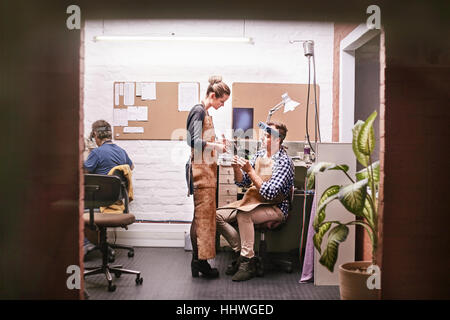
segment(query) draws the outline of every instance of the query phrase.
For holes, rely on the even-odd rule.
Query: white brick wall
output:
[[[206,44],[94,42],[93,37],[97,35],[123,35],[128,34],[145,35],[167,35],[173,32],[177,35],[230,36],[242,36],[244,32],[244,21],[206,21],[148,20],[144,21],[87,21],[85,33],[85,86],[84,90],[85,136],[89,134],[92,122],[102,118],[113,123],[113,81],[187,81],[200,82],[202,97],[205,92],[209,75],[219,74],[230,87],[237,82],[308,83],[307,61],[299,44],[288,44],[291,39],[313,39],[315,43],[317,82],[320,86],[320,118],[322,141],[331,141],[332,123],[332,83],[333,23],[245,21],[245,36],[253,37],[255,44]],[[190,150],[184,142],[174,141],[115,141],[126,150],[135,164],[133,179],[135,199],[131,204],[131,209],[138,219],[159,220],[191,220],[193,211],[192,197],[187,197],[184,168]],[[211,112],[218,136],[223,132],[228,136],[231,125],[231,97],[222,109]]]
[[[192,218],[193,208],[192,197],[187,197],[187,189],[185,179],[185,164],[190,151],[184,141],[117,141],[115,142],[127,151],[134,162],[135,166],[133,173],[134,199],[130,204],[130,209],[137,217],[137,219],[190,221]]]

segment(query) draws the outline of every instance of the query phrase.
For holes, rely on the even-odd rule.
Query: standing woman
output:
[[[216,278],[219,274],[217,269],[210,266],[207,260],[215,257],[216,221],[216,194],[217,172],[217,154],[227,152],[227,143],[225,138],[220,142],[216,142],[216,138],[212,118],[208,113],[208,108],[220,109],[229,97],[231,92],[220,76],[210,77],[206,95],[201,102],[192,108],[187,119],[187,142],[191,149],[191,155],[187,165],[186,176],[190,195],[194,194],[194,217],[191,225],[190,234],[193,252],[191,265],[192,277],[198,277],[200,272],[205,278]]]

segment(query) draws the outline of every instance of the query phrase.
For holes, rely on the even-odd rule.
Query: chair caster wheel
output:
[[[116,278],[120,278],[120,277],[122,273],[120,272],[116,272],[114,273]]]
[[[115,261],[115,257],[109,257],[108,260],[109,263],[113,263]]]
[[[142,285],[143,281],[143,278],[138,276],[135,281],[136,283],[136,285]]]
[[[116,289],[116,285],[109,284],[108,287],[108,291],[110,292],[114,292]]]
[[[129,251],[128,253],[128,257],[131,257],[129,258],[134,257],[134,251]]]

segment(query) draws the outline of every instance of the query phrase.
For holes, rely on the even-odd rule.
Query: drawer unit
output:
[[[219,187],[219,197],[222,196],[232,196],[232,195],[237,197],[237,191],[238,187],[236,185],[232,184],[233,185],[227,184],[220,184]]]
[[[232,166],[226,166],[220,165],[219,168],[218,180],[217,205],[219,207],[224,206],[228,204],[237,200],[237,194],[238,188],[234,182],[234,174]]]
[[[219,196],[219,200],[218,207],[226,206],[227,205],[231,203],[236,201],[237,199],[238,198],[234,195],[230,196]]]
[[[221,174],[219,176],[219,184],[234,184],[234,176],[233,174],[229,175]]]
[[[233,177],[234,173],[233,168],[230,166],[222,166],[222,164],[219,168],[219,175],[232,175]]]

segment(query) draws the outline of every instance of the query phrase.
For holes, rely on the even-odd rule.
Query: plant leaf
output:
[[[340,164],[342,165],[336,165],[328,168],[328,170],[340,170],[346,172],[349,170],[349,166],[344,164]]]
[[[311,190],[315,188],[315,174],[309,174],[308,176],[308,173],[306,177],[307,181],[307,187],[306,185],[307,190]],[[309,173],[309,170],[308,171]]]
[[[377,111],[374,111],[366,120],[362,126],[358,135],[357,144],[358,149],[363,155],[370,156],[373,151],[375,144],[375,140],[373,127],[373,123],[377,115]]]
[[[360,120],[358,120],[352,129],[352,133],[353,137],[352,142],[352,148],[355,155],[359,163],[366,167],[368,166],[369,158],[369,157],[360,152],[358,148],[358,144],[357,143],[359,134],[364,122]]]
[[[323,210],[318,210],[317,213],[314,218],[313,225],[313,229],[316,231],[314,232],[318,232],[320,224],[324,221],[326,214],[325,209],[321,209]]]
[[[327,162],[319,162],[308,169],[306,177],[307,181],[307,189],[313,189],[315,184],[315,175],[320,172],[322,172],[326,170],[340,170],[346,172],[347,172],[349,168],[348,166],[344,164],[340,165],[336,165],[335,163]]]
[[[327,167],[336,165],[334,163],[326,162],[320,162],[310,167],[307,171],[306,180],[307,178],[307,189],[310,190],[314,188],[315,186],[315,175],[319,172],[323,172]]]
[[[362,170],[357,172],[356,175],[357,181],[364,180],[362,179],[368,178],[369,180],[369,184],[371,181],[370,170],[373,170],[374,180],[375,184],[377,184],[379,183],[380,171],[380,165],[379,161],[377,161],[373,163],[368,167]]]
[[[338,194],[341,188],[341,186],[337,185],[333,185],[326,189],[323,193],[319,201],[318,206],[318,211],[325,210],[326,205],[330,202],[337,198],[338,198]],[[321,220],[320,223],[322,222]]]
[[[313,226],[314,230],[318,233],[318,228],[323,221],[324,221],[326,213],[325,212],[326,205],[330,202],[338,197],[338,194],[341,187],[337,185],[333,185],[325,190],[322,195],[319,201],[318,206],[317,213],[314,219]]]
[[[355,183],[341,188],[339,195],[339,199],[346,209],[357,216],[361,216],[363,212],[364,207],[367,194],[367,189],[368,179],[364,179]]]
[[[340,224],[333,228],[329,233],[327,241],[327,245],[321,257],[320,258],[319,262],[323,265],[331,272],[333,272],[336,261],[337,261],[339,244],[346,240],[349,230],[347,226],[342,224]]]
[[[326,222],[324,223],[318,227],[318,229],[314,235],[313,237],[313,241],[315,248],[319,251],[317,252],[321,253],[321,245],[323,237],[325,234],[330,228],[332,224],[332,222]]]
[[[326,170],[328,168],[332,166],[336,166],[336,164],[329,162],[319,162],[311,166],[307,171],[307,177],[311,175],[314,175],[318,173],[318,172],[322,172]]]

